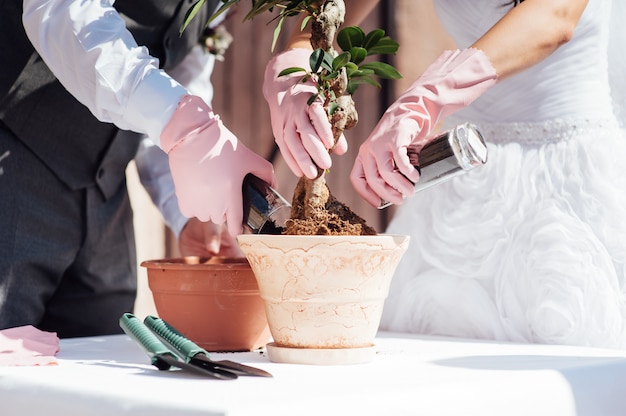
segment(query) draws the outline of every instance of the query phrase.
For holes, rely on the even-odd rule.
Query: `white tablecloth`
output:
[[[241,353],[211,354],[212,359],[230,359],[261,368],[273,374],[274,378],[244,377],[227,381],[208,379],[180,371],[158,371],[139,347],[126,335],[68,339],[62,340],[58,367],[0,367],[0,416],[58,415],[62,416],[137,415],[153,416],[218,415],[458,415],[591,416],[626,415],[626,352],[576,347],[508,344],[390,334],[378,334],[376,360],[367,364],[327,366],[270,363],[264,351]]]

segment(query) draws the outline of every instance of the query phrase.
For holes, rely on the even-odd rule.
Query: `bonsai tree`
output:
[[[273,51],[285,19],[304,14],[301,25],[302,30],[310,24],[312,53],[309,60],[310,68],[295,67],[283,69],[279,77],[302,72],[302,82],[313,81],[317,87],[317,95],[312,95],[308,104],[320,98],[330,121],[335,143],[345,130],[354,127],[358,121],[358,115],[352,96],[362,84],[381,88],[378,78],[397,79],[402,77],[395,68],[383,62],[373,61],[366,62],[367,58],[373,55],[395,54],[400,46],[380,29],[373,30],[366,34],[359,26],[351,26],[339,30],[344,21],[345,7],[343,0],[311,0],[291,1],[269,0],[252,0],[252,7],[243,20],[248,20],[263,13],[278,10],[276,27],[272,44]],[[302,235],[371,235],[377,233],[365,221],[331,194],[325,179],[326,172],[318,167],[318,175],[314,180],[303,176],[297,183],[292,202],[291,217],[282,233]],[[182,31],[207,0],[198,0],[188,11]],[[222,5],[207,23],[239,2],[239,0],[224,0]],[[335,39],[342,51],[338,53],[333,46]]]

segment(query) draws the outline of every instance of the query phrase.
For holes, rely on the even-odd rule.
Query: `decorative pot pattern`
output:
[[[239,235],[238,241],[249,262],[256,277],[275,345],[282,347],[327,349],[332,348],[356,348],[371,347],[379,325],[384,301],[387,296],[392,277],[401,257],[408,247],[409,237],[389,235],[367,236],[305,236]]]

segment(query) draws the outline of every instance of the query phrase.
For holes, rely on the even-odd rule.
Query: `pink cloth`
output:
[[[30,325],[0,330],[0,366],[34,366],[57,365],[56,353],[59,351],[59,339],[56,333],[50,332],[42,331]]]

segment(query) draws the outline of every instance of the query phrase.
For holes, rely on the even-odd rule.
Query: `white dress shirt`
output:
[[[210,81],[214,60],[214,56],[204,52],[200,46],[195,47],[183,62],[170,72],[180,78],[179,82],[159,68],[159,60],[150,55],[148,49],[138,45],[110,0],[90,1],[42,0],[23,0],[23,21],[26,33],[36,50],[50,69],[69,92],[92,112],[98,120],[115,124],[119,128],[145,134],[146,138],[142,142],[135,160],[142,183],[161,212],[167,224],[178,237],[187,219],[179,211],[167,157],[160,147],[160,134],[175,110],[181,97],[190,93],[200,96],[210,103],[213,91]],[[218,25],[221,19],[216,19],[212,25]],[[194,90],[187,90],[181,82]]]

